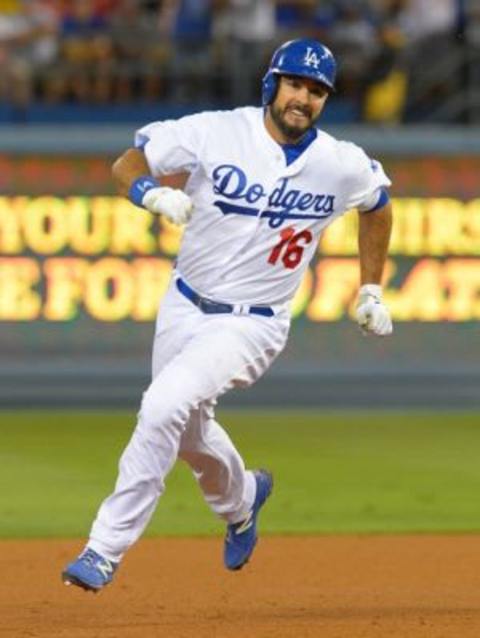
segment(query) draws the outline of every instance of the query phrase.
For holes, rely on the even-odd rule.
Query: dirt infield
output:
[[[467,638],[480,636],[480,536],[262,537],[253,561],[240,573],[228,573],[221,565],[221,539],[145,539],[131,550],[113,584],[97,595],[66,587],[60,581],[61,567],[81,548],[79,543],[63,541],[5,541],[0,543],[0,637],[5,638],[303,638]]]

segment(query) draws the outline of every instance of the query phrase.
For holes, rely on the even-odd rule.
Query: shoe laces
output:
[[[81,557],[82,562],[84,562],[87,566],[91,567],[95,566],[96,561],[98,557],[94,551],[90,549],[87,549]]]

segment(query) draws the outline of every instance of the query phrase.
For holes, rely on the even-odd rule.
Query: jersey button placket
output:
[[[244,256],[250,246],[256,243],[265,241],[260,235],[266,236],[260,232],[262,229],[262,216],[265,211],[269,209],[269,201],[272,193],[285,172],[285,163],[282,155],[278,154],[274,156],[274,163],[277,165],[273,174],[268,181],[268,188],[266,188],[267,195],[264,199],[264,203],[259,208],[255,223],[251,231],[246,238],[242,246],[237,250],[235,254],[230,257],[229,264],[232,264],[235,259],[240,256]],[[229,276],[222,272],[221,280],[225,281]],[[271,232],[271,228],[267,225],[266,230]]]

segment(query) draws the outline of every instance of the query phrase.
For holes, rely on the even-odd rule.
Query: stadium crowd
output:
[[[46,104],[125,104],[145,102],[198,103],[225,106],[258,102],[260,80],[272,51],[279,43],[292,37],[311,36],[319,39],[332,48],[339,61],[338,96],[352,107],[352,119],[384,123],[427,119],[442,105],[472,84],[478,87],[478,75],[480,43],[480,1],[460,0],[0,0],[0,102],[7,103],[20,111],[36,100]],[[445,120],[461,121],[464,115],[459,108],[444,112]]]

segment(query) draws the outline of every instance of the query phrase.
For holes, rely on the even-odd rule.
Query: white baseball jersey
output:
[[[246,107],[228,111],[204,112],[172,121],[153,123],[141,128],[136,135],[136,147],[142,147],[153,176],[186,172],[190,174],[185,190],[194,203],[194,213],[186,228],[177,261],[178,272],[200,294],[215,300],[236,304],[275,305],[291,300],[315,251],[320,234],[331,222],[352,208],[367,209],[374,207],[383,188],[391,184],[379,163],[369,159],[362,149],[352,143],[340,141],[319,130],[315,139],[289,166],[282,148],[270,135],[264,125],[263,108]]]

